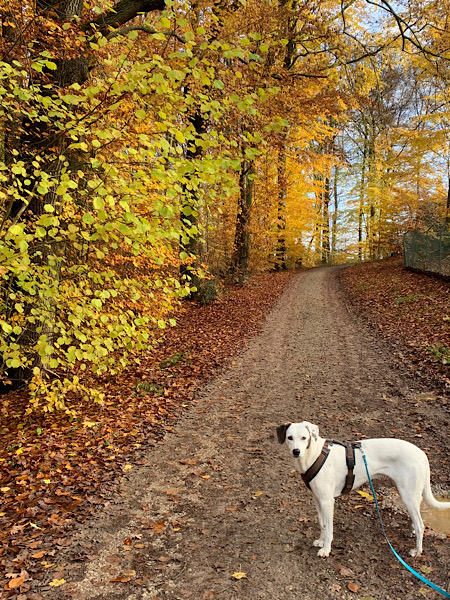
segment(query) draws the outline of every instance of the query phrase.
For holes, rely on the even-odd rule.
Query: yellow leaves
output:
[[[186,140],[182,132],[178,130],[175,131],[175,136],[176,140],[182,144],[184,144]]]
[[[59,587],[63,585],[67,581],[64,579],[53,579],[49,584],[49,586],[54,587]]]
[[[125,472],[130,472],[128,471],[132,470],[133,466],[131,464],[127,464],[123,466],[122,471]]]
[[[169,19],[166,17],[162,17],[160,20],[161,25],[166,29],[168,29],[171,27],[171,23]]]
[[[258,491],[256,492],[252,495],[252,499],[255,499],[265,494],[266,493],[262,491]]]
[[[240,580],[246,578],[247,578],[247,574],[244,572],[239,571],[232,574],[232,578],[236,580]]]
[[[357,493],[368,501],[374,501],[374,499],[372,495],[366,492],[359,490],[358,489]]]
[[[428,574],[432,573],[435,569],[431,567],[426,565],[422,565],[420,568],[420,569],[424,574]]]

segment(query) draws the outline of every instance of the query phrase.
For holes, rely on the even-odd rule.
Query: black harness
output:
[[[341,495],[348,494],[352,489],[355,477],[354,475],[355,459],[355,448],[361,448],[361,442],[341,442],[333,440],[325,440],[325,442],[320,455],[307,471],[303,474],[301,476],[307,487],[310,489],[310,483],[319,472],[327,459],[332,446],[335,444],[343,446],[346,450],[346,462],[348,470],[344,487],[341,492]]]

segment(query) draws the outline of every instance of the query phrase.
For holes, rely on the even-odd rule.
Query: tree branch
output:
[[[111,32],[106,36],[108,40],[120,35],[120,36],[124,36],[133,31],[142,31],[149,34],[158,34],[162,33],[164,35],[175,37],[180,43],[185,44],[186,40],[173,31],[159,31],[147,26],[140,25],[138,26],[128,26]]]
[[[99,16],[96,20],[85,25],[82,29],[86,30],[90,28],[100,30],[103,34],[111,28],[117,28],[125,24],[140,14],[145,13],[164,10],[165,6],[165,0],[119,0],[110,11],[105,14]]]

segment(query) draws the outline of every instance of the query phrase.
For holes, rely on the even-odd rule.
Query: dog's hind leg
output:
[[[419,557],[422,553],[422,547],[424,530],[424,526],[422,518],[420,512],[420,505],[415,504],[413,505],[410,504],[407,508],[413,523],[413,527],[416,539],[416,547],[410,551],[410,555],[414,557]]]
[[[410,551],[410,555],[414,557],[420,556],[422,552],[422,546],[424,530],[424,526],[420,511],[421,493],[417,490],[408,491],[397,488],[404,504],[407,509],[411,519],[413,529],[416,539],[416,547]]]

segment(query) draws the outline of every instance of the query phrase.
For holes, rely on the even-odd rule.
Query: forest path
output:
[[[395,436],[410,440],[431,453],[432,483],[445,488],[448,482],[448,403],[401,371],[389,351],[348,309],[339,288],[340,268],[312,269],[293,278],[259,334],[250,341],[246,350],[205,387],[168,435],[146,454],[147,465],[134,465],[122,482],[116,500],[80,527],[66,557],[60,556],[62,576],[68,581],[59,589],[46,589],[46,597],[98,600],[146,600],[221,599],[280,600],[352,598],[381,600],[418,598],[424,586],[399,565],[383,539],[373,503],[355,493],[335,503],[335,540],[330,558],[320,560],[311,544],[317,533],[316,514],[310,493],[294,471],[286,450],[276,442],[275,427],[285,421],[308,420],[319,425],[322,435],[339,439]],[[447,584],[450,567],[450,541],[442,534],[426,530],[423,558],[409,560],[408,552],[415,542],[409,537],[410,523],[388,479],[377,483],[386,528],[394,546],[417,571],[423,569],[439,585]],[[76,563],[76,551],[94,547],[90,561]],[[231,575],[243,571],[247,576],[237,581]],[[430,590],[428,598],[440,597]]]

